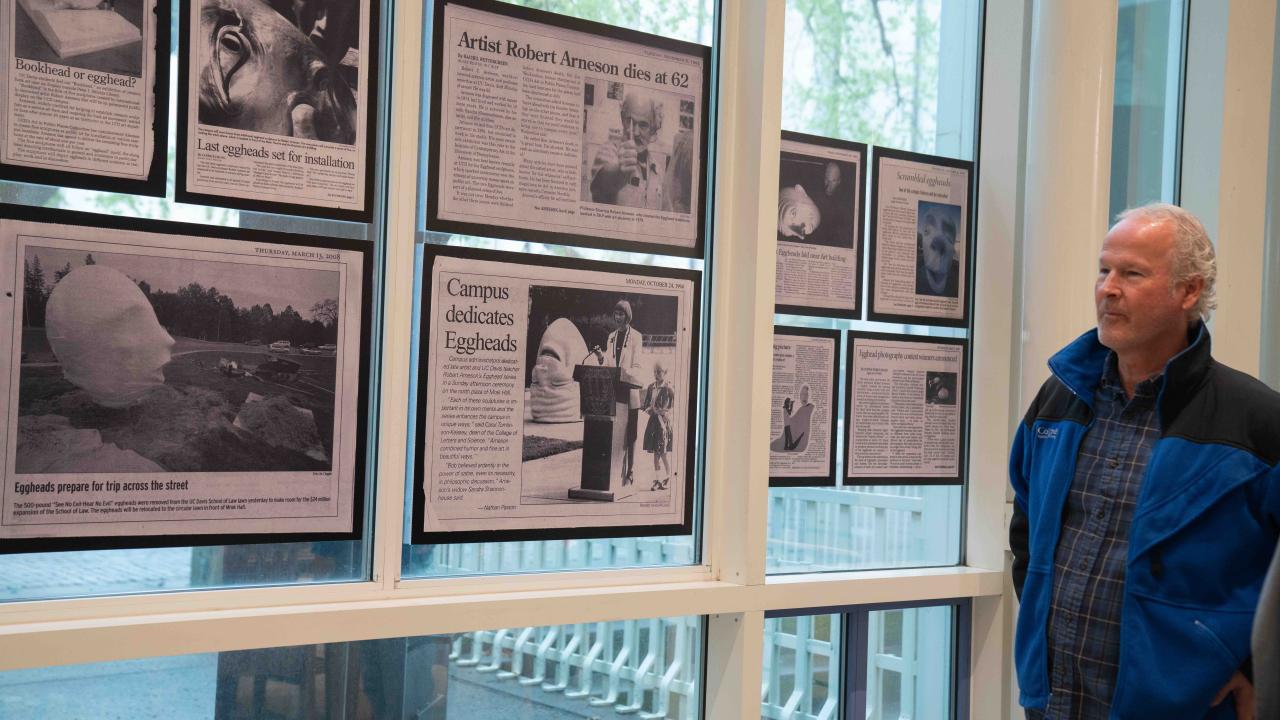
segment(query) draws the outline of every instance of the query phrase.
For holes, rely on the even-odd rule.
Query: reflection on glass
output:
[[[701,620],[698,616],[493,630],[447,635],[311,645],[78,665],[0,673],[0,717],[163,717],[172,720],[259,720],[368,719],[469,720],[477,718],[537,718],[548,720],[591,717],[612,720],[630,717],[694,720],[700,716]]]
[[[836,717],[840,702],[841,614],[771,618],[765,619],[761,697],[761,718],[807,720]]]
[[[1121,0],[1119,5],[1114,103],[1110,211],[1111,217],[1127,208],[1154,201],[1174,202],[1176,198],[1183,78],[1184,31],[1187,3],[1182,0]]]
[[[952,605],[868,612],[866,720],[942,719],[951,717],[954,633]]]

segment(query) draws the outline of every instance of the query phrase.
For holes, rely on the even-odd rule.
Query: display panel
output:
[[[972,266],[972,240],[971,213],[973,194],[972,162],[893,150],[874,148],[871,194],[871,247],[868,319],[881,322],[914,323],[966,328],[968,320],[967,302]]]
[[[965,446],[965,426],[967,398],[965,364],[967,340],[919,337],[850,331],[847,339],[848,359],[846,364],[845,473],[846,484],[960,484],[963,479],[962,451]]]
[[[779,177],[775,313],[859,318],[862,270],[863,191],[865,178],[866,145],[784,131],[782,136]]]
[[[176,200],[233,208],[364,222],[371,222],[379,55],[377,46],[378,0],[184,0],[180,1],[177,178]]]
[[[71,0],[0,0],[0,159],[0,179],[164,197],[167,154],[170,4],[153,0],[115,0],[103,3]]]
[[[772,345],[773,353],[772,396],[770,419],[770,487],[836,485],[836,433],[834,421],[838,400],[840,333],[836,330],[775,326]]]
[[[361,243],[232,230],[165,224],[5,206],[0,228],[0,275],[13,290],[4,297],[7,330],[0,334],[0,405],[7,429],[0,437],[5,482],[0,491],[0,547],[9,552],[124,547],[354,539],[360,536],[363,490],[370,267]]]
[[[487,0],[437,2],[434,31],[426,228],[433,231],[699,257],[704,253],[708,109],[710,94],[710,49],[703,46]]]
[[[419,361],[418,441],[413,534],[414,544],[587,537],[670,535],[690,533],[693,488],[697,345],[700,302],[700,272],[438,246],[425,247]]]

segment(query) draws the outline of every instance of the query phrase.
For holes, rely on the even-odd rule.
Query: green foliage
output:
[[[783,128],[791,130],[925,152],[933,151],[938,79],[939,0],[788,0],[783,102]]]

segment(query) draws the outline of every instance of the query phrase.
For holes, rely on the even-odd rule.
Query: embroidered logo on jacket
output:
[[[1053,427],[1037,427],[1035,431],[1037,439],[1057,439],[1059,432],[1059,428]]]

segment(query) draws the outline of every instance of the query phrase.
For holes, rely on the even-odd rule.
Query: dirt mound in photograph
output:
[[[328,458],[321,443],[314,417],[311,411],[296,407],[284,396],[276,396],[269,399],[255,393],[250,393],[235,419],[233,426],[252,433],[259,439],[273,446],[286,448],[300,452],[316,460],[327,462]]]
[[[104,443],[98,430],[74,428],[66,417],[55,415],[21,416],[18,421],[17,446],[15,456],[15,469],[17,473],[68,473],[111,472],[145,473],[164,472],[163,468],[131,450],[123,450],[113,444]]]
[[[84,391],[72,390],[36,403],[38,414],[52,413],[64,417],[71,427],[99,432],[102,441],[132,451],[172,472],[328,470],[330,463],[289,447],[276,445],[249,430],[243,430],[232,425],[238,411],[221,393],[194,386],[176,387],[165,385],[155,390],[135,406],[113,409],[99,406]],[[315,436],[315,423],[311,422],[311,434]]]

